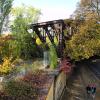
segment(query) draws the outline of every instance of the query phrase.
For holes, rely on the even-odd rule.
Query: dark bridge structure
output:
[[[56,48],[58,56],[61,57],[62,56],[65,45],[65,38],[66,36],[64,34],[64,30],[66,27],[65,22],[64,24],[64,20],[56,20],[52,21],[44,22],[33,24],[30,25],[30,29],[34,30],[32,31],[35,32],[40,39],[43,43],[46,43],[46,37],[48,36],[49,39],[54,46],[55,46],[54,39],[54,37],[56,37],[58,42],[58,46]]]

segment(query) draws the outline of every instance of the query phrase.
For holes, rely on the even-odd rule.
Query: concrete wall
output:
[[[53,95],[54,91],[53,93],[54,87],[54,80],[50,88],[50,89],[46,98],[46,100],[53,100],[54,96]]]
[[[65,75],[62,71],[56,78],[55,76],[55,79],[52,84],[48,94],[46,100],[59,100],[59,98],[60,98],[63,91],[66,85],[66,82],[67,78],[66,73]]]

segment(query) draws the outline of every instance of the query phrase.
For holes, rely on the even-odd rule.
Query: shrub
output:
[[[2,75],[9,74],[12,70],[13,68],[11,64],[11,58],[5,57],[3,60],[3,62],[0,66],[0,75]]]
[[[32,87],[32,84],[24,83],[26,82],[18,81],[11,80],[7,82],[6,82],[4,86],[4,90],[6,94],[10,97],[14,97],[16,100],[23,100],[21,99],[26,100],[32,100],[32,99],[36,100],[37,96],[37,90],[36,89]]]

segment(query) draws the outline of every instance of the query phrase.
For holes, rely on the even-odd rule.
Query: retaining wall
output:
[[[59,73],[57,76],[56,75],[49,90],[48,94],[46,98],[46,100],[59,100],[65,87],[66,87],[66,81],[68,77],[64,72]]]

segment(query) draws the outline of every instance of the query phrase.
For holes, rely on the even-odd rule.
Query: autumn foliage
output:
[[[92,19],[93,20],[89,19],[91,20],[87,20],[79,27],[79,31],[77,31],[77,33],[72,36],[71,40],[67,41],[66,43],[66,47],[65,51],[68,56],[70,56],[71,59],[74,59],[78,61],[84,59],[88,59],[93,56],[96,55],[100,55],[100,24],[97,23],[97,21]]]
[[[68,61],[70,60],[65,58],[61,60],[60,67],[60,71],[62,71],[66,74],[70,73],[72,70],[72,64]]]

